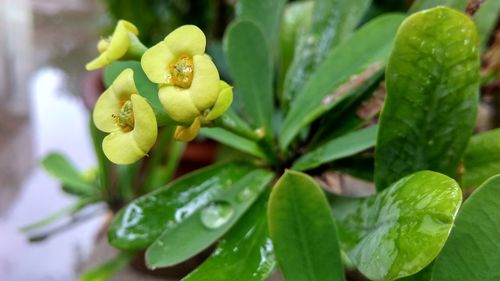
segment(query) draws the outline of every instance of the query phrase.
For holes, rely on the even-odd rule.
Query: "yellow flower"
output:
[[[93,114],[93,119],[97,128],[110,134],[104,138],[102,146],[105,154],[109,160],[117,164],[131,164],[147,154],[156,141],[157,133],[157,125],[155,115],[151,107],[145,98],[140,96],[134,82],[132,69],[125,69],[116,79],[113,83],[99,98],[95,106]]]
[[[147,49],[139,40],[137,37],[139,33],[136,27],[130,22],[123,20],[119,20],[112,35],[112,36],[100,40],[97,46],[100,55],[86,65],[86,70],[93,70],[101,68],[111,63],[116,60],[139,59]]]
[[[151,81],[160,85],[159,98],[164,108],[171,118],[179,122],[191,124],[197,118],[201,116],[207,116],[218,100],[221,90],[219,74],[215,65],[209,56],[205,54],[206,39],[203,33],[198,27],[191,25],[185,25],[178,28],[171,33],[162,41],[145,52],[141,60],[141,64],[146,74]]]
[[[221,80],[220,83],[219,91],[217,100],[214,106],[209,110],[205,110],[201,116],[195,118],[195,119],[190,126],[177,126],[174,136],[175,139],[181,141],[185,141],[187,142],[193,140],[198,134],[202,124],[206,124],[213,120],[217,119],[219,117],[228,109],[231,104],[233,98],[232,87],[225,82]]]

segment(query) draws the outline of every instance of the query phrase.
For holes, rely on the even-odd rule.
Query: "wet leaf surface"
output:
[[[371,280],[392,280],[414,274],[424,268],[438,255],[446,240],[453,225],[455,216],[461,203],[461,191],[459,185],[452,179],[444,175],[430,171],[420,171],[398,181],[380,193],[368,198],[339,198],[332,202],[333,212],[338,224],[339,234],[342,247],[360,271]]]
[[[495,281],[500,280],[500,215],[500,201],[498,200],[500,192],[500,176],[496,176],[489,179],[470,196],[464,204],[455,221],[455,225],[441,253],[435,262],[432,279],[434,281]]]
[[[478,37],[474,24],[468,16],[448,8],[440,7],[413,14],[400,27],[386,71],[387,96],[380,118],[376,149],[375,178],[377,189],[381,190],[402,177],[419,170],[432,170],[454,177],[474,126],[478,103],[479,56]]]

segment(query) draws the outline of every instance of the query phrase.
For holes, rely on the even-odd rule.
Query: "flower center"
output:
[[[123,103],[123,104],[118,114],[113,114],[112,116],[115,120],[116,125],[122,129],[122,131],[127,132],[131,131],[134,127],[134,115],[133,110],[132,103],[129,99]]]
[[[183,88],[189,88],[191,85],[193,77],[194,68],[193,59],[188,56],[181,56],[176,62],[169,65],[169,71],[171,75],[171,79],[170,83],[175,86]]]

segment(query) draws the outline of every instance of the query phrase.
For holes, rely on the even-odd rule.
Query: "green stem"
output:
[[[74,204],[66,207],[58,211],[39,221],[20,228],[21,232],[27,233],[33,231],[37,229],[45,226],[67,215],[72,214],[80,210],[84,207],[90,204],[97,202],[98,200],[94,198],[86,198],[78,201]]]

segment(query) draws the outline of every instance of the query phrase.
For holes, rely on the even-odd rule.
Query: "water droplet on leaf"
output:
[[[246,188],[240,192],[237,196],[237,200],[240,202],[242,202],[253,199],[255,196],[256,195],[254,191],[250,189]]]
[[[234,213],[234,209],[228,202],[218,201],[210,204],[204,208],[201,212],[201,221],[204,226],[210,229],[215,229],[220,227],[229,221]]]

